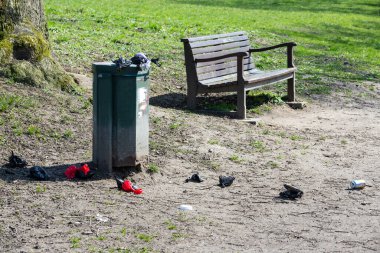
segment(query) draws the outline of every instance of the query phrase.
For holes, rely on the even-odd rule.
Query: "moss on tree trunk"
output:
[[[16,81],[25,83],[39,87],[56,87],[64,90],[71,91],[76,90],[76,85],[72,77],[64,71],[64,70],[52,56],[50,46],[48,40],[48,30],[43,8],[42,0],[0,0],[0,75],[10,78]]]

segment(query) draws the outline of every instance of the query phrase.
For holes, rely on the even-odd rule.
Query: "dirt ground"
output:
[[[352,85],[345,88],[351,92],[337,92],[333,95],[312,97],[304,110],[293,110],[285,105],[277,106],[260,117],[258,125],[226,117],[199,112],[191,112],[181,109],[182,95],[152,97],[151,109],[150,155],[149,163],[159,167],[159,173],[148,174],[145,166],[139,171],[132,171],[128,177],[145,190],[141,196],[118,191],[114,180],[98,174],[90,181],[66,181],[63,173],[68,164],[82,163],[91,160],[91,109],[71,115],[74,119],[61,127],[70,127],[75,135],[73,139],[30,139],[7,140],[7,145],[0,152],[3,159],[13,150],[28,160],[30,165],[44,165],[53,179],[46,182],[38,182],[28,179],[28,169],[11,169],[4,166],[0,167],[0,252],[380,252],[380,84],[371,84],[375,89],[370,90]],[[40,95],[45,117],[59,116],[70,112],[56,111],[60,100],[72,99],[61,93],[58,98],[29,87],[28,94]],[[295,201],[278,199],[284,183],[296,186],[304,191],[304,197]],[[354,179],[365,179],[370,186],[358,191],[348,190],[349,182]],[[219,175],[230,175],[236,178],[231,187],[219,188],[218,181]],[[196,171],[206,180],[201,183],[185,183],[185,179]],[[1,83],[1,90],[15,91],[18,86]],[[193,211],[182,211],[177,208],[182,204],[192,205]],[[51,127],[59,127],[61,120],[57,120]]]

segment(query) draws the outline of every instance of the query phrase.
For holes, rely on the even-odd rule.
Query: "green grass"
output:
[[[257,151],[262,152],[266,151],[266,147],[264,143],[262,141],[256,140],[254,141],[253,141],[249,144],[253,147],[257,150]]]
[[[38,135],[42,134],[41,133],[41,130],[39,129],[40,128],[34,125],[30,125],[27,129],[26,133],[29,135],[33,136]]]
[[[44,185],[37,184],[36,189],[36,193],[44,193],[46,190],[46,186]]]
[[[136,237],[137,238],[145,242],[149,242],[153,240],[154,236],[146,234],[137,234]]]
[[[74,134],[72,130],[65,130],[63,134],[63,138],[68,139],[72,138]]]
[[[173,224],[173,222],[169,220],[167,221],[165,221],[164,224],[165,224],[167,229],[170,230],[176,230],[177,228],[175,224]]]
[[[34,101],[31,99],[16,95],[0,94],[0,112],[5,112],[10,110],[14,108],[14,107],[28,109],[34,107],[35,105]]]
[[[239,163],[243,162],[243,159],[241,158],[237,155],[234,154],[230,156],[229,159],[231,161],[236,162],[234,163]]]
[[[175,130],[181,127],[182,125],[183,124],[179,122],[175,122],[171,124],[170,123],[169,127],[171,130]]]
[[[236,110],[236,105],[229,103],[218,103],[212,104],[210,103],[205,105],[206,109],[211,110],[226,112],[230,112],[231,111]]]
[[[291,135],[289,138],[294,141],[302,140],[304,138],[298,135]]]
[[[219,141],[215,139],[210,139],[208,142],[208,144],[213,145],[215,145],[219,144]]]
[[[154,173],[158,173],[159,172],[159,168],[156,164],[152,164],[152,163],[148,165],[147,171],[152,174]]]
[[[79,248],[80,245],[79,245],[81,238],[77,237],[74,237],[70,239],[71,244],[71,248]]]
[[[128,58],[139,52],[145,52],[148,57],[160,57],[163,64],[162,68],[153,68],[152,79],[159,82],[159,88],[169,91],[173,89],[173,83],[185,84],[186,80],[183,62],[183,47],[180,38],[242,30],[248,32],[253,47],[261,47],[294,40],[298,45],[295,50],[295,63],[298,68],[297,79],[297,92],[326,94],[331,92],[330,84],[337,81],[359,82],[365,80],[379,81],[380,50],[380,14],[378,0],[331,0],[309,1],[283,0],[215,0],[211,1],[201,0],[133,0],[129,1],[117,0],[112,1],[104,0],[97,1],[85,0],[45,0],[45,9],[47,14],[50,37],[53,49],[64,66],[86,72],[90,70],[92,62],[116,59],[120,55]],[[286,57],[282,49],[269,53],[265,52],[254,54],[259,68],[276,68],[286,66]],[[285,91],[285,84],[278,91]]]

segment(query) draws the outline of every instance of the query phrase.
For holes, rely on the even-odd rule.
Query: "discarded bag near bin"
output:
[[[22,168],[26,166],[28,164],[25,159],[21,158],[20,156],[14,155],[14,152],[12,151],[8,161],[9,161],[9,166],[12,168]]]
[[[132,183],[132,182],[128,180],[124,180],[120,178],[116,177],[115,178],[117,185],[118,189],[127,192],[132,192],[137,195],[142,194],[143,192],[143,190],[137,186],[133,184]]]
[[[30,175],[29,176],[34,179],[36,180],[43,181],[49,180],[49,176],[48,174],[42,167],[38,166],[32,166],[29,171]]]
[[[200,183],[204,181],[199,175],[200,174],[196,173],[194,174],[190,177],[185,180],[186,183],[191,182],[193,182]]]
[[[235,179],[235,177],[231,176],[220,176],[219,179],[219,183],[222,189],[223,188],[227,187],[231,185],[232,185],[232,184]]]
[[[303,195],[303,191],[292,186],[285,184],[284,185],[286,191],[280,192],[280,197],[284,199],[288,199],[295,200],[297,198],[301,198]]]
[[[91,178],[94,174],[94,172],[90,170],[89,166],[86,164],[85,164],[80,167],[77,167],[74,165],[69,166],[64,173],[67,178],[71,180],[72,179],[76,178],[81,179],[86,179]]]

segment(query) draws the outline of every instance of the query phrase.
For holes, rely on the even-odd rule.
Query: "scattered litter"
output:
[[[128,192],[132,192],[137,195],[143,193],[143,190],[137,186],[132,184],[131,181],[127,180],[124,180],[115,176],[115,178],[117,185],[118,189],[121,190]]]
[[[12,171],[6,169],[3,171],[7,174],[13,175],[16,174]]]
[[[256,126],[257,125],[261,122],[261,119],[257,118],[248,118],[241,121],[246,122]]]
[[[301,198],[303,195],[303,191],[300,190],[292,186],[285,184],[284,185],[286,191],[280,192],[280,197],[284,199],[291,199],[293,200],[297,198]]]
[[[232,185],[232,184],[235,179],[235,177],[231,176],[219,176],[219,181],[220,185],[222,188],[227,187],[231,185]]]
[[[124,180],[115,176],[115,181],[116,179],[118,189],[121,190],[122,190],[122,186],[124,182]]]
[[[205,181],[198,175],[200,174],[196,173],[194,174],[190,177],[186,179],[186,183],[189,182],[195,182],[199,183]]]
[[[109,218],[102,215],[98,213],[96,216],[96,220],[102,222],[108,222],[109,220]]]
[[[179,206],[178,209],[185,211],[189,211],[193,210],[193,207],[190,205],[183,204]]]
[[[30,173],[30,177],[37,180],[44,181],[48,180],[49,179],[49,175],[47,173],[43,168],[38,166],[33,166],[35,167],[31,167],[29,171]]]
[[[22,159],[20,156],[14,155],[14,154],[13,150],[12,153],[10,157],[9,158],[9,166],[12,168],[17,168],[15,167],[21,168],[26,166],[27,164],[26,160]]]
[[[64,174],[69,179],[79,178],[80,179],[86,179],[91,178],[94,174],[94,172],[92,172],[87,164],[85,164],[80,167],[79,168],[74,165],[69,166],[66,170]]]
[[[350,184],[350,188],[353,189],[361,189],[365,188],[366,184],[365,180],[352,180]]]

